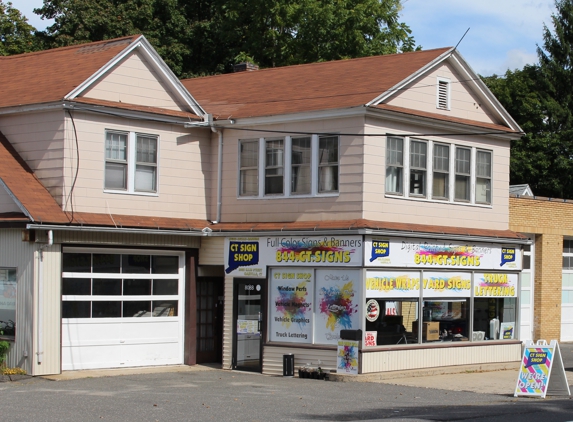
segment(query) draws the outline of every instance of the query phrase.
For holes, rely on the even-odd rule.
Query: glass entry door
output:
[[[234,303],[235,315],[234,320],[235,324],[233,369],[237,369],[258,372],[262,371],[261,351],[262,345],[261,325],[262,319],[262,314],[261,301],[263,292],[261,280],[235,279],[234,288]]]

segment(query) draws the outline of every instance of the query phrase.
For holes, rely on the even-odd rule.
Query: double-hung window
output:
[[[403,138],[389,137],[387,139],[386,164],[386,193],[402,194],[403,190]]]
[[[471,149],[468,148],[456,147],[455,174],[455,201],[470,201],[470,190],[471,168]]]
[[[410,195],[417,196],[426,196],[427,154],[427,143],[423,141],[412,140],[410,144],[410,177],[409,181],[410,187]]]
[[[328,195],[338,193],[339,185],[339,136],[324,136],[312,135],[297,137],[249,139],[239,141],[239,180],[238,193],[239,197],[254,197],[263,198]]]
[[[258,195],[258,173],[259,151],[259,140],[246,140],[240,142],[240,164],[239,187],[239,194],[242,196],[254,196]]]
[[[158,168],[158,137],[154,135],[140,134],[132,132],[106,131],[105,154],[105,166],[104,189],[112,191],[121,191],[129,193],[157,193]]]
[[[407,137],[388,136],[386,144],[386,170],[385,191],[387,195],[398,195],[413,199],[465,203],[477,205],[490,205],[492,201],[492,163],[493,155],[491,151],[429,140],[412,139]]]
[[[492,161],[491,152],[487,151],[478,150],[476,158],[476,186],[475,199],[477,203],[482,203],[491,204],[491,189]]]
[[[304,137],[300,138],[293,138],[291,142],[291,195],[307,195],[311,193],[312,182],[311,171],[311,137]]]
[[[449,154],[450,148],[448,145],[438,144],[434,144],[433,149],[433,181],[432,198],[440,200],[449,200]]]

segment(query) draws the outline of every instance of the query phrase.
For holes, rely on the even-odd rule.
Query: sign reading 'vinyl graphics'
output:
[[[509,270],[520,270],[522,266],[521,249],[515,246],[505,246],[487,243],[456,243],[426,239],[384,238],[367,237],[365,241],[365,266],[374,267],[382,267],[397,266],[415,268],[441,268],[460,269]]]
[[[310,267],[321,266],[361,266],[363,243],[361,236],[285,236],[281,237],[231,238],[225,238],[225,272],[236,277],[265,278],[267,266],[306,266]]]

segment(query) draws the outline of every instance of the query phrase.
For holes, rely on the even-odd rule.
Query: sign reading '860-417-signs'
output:
[[[361,236],[277,236],[273,237],[225,238],[225,273],[238,277],[262,278],[266,277],[266,266],[354,266],[358,267],[362,265],[363,240]]]

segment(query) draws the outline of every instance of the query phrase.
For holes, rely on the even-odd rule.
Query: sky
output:
[[[551,17],[555,10],[554,0],[404,0],[401,15],[401,21],[406,23],[411,29],[417,44],[426,49],[455,46],[469,27],[469,31],[460,44],[458,49],[474,71],[484,76],[504,74],[507,69],[514,70],[537,62],[536,45],[542,45],[542,35],[544,23],[552,30]],[[28,22],[39,30],[44,29],[50,22],[42,19],[33,13],[33,9],[41,7],[44,0],[11,0],[14,6],[28,18]]]

